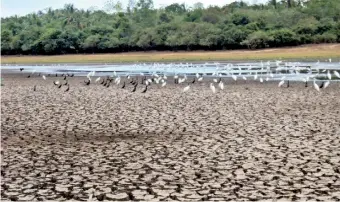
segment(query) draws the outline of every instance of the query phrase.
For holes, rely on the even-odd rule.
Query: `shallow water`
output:
[[[139,75],[142,73],[145,75],[150,75],[155,73],[160,74],[165,74],[169,76],[178,74],[181,75],[193,76],[197,73],[202,74],[207,77],[215,76],[219,74],[219,77],[230,77],[234,75],[242,77],[252,77],[256,74],[264,79],[269,78],[272,80],[280,80],[283,76],[290,80],[300,80],[314,74],[318,76],[318,77],[327,76],[327,70],[331,70],[331,74],[335,70],[340,70],[340,63],[336,62],[291,62],[269,61],[267,62],[240,62],[236,63],[216,62],[194,63],[150,63],[128,64],[89,64],[85,65],[73,64],[62,64],[40,65],[5,65],[1,66],[1,69],[16,72],[20,72],[20,67],[25,69],[21,72],[30,73],[36,73],[51,74],[56,73],[60,74],[65,73],[72,73],[76,76],[85,76],[90,72],[95,71],[95,76],[112,76],[115,71],[119,76],[129,75]],[[305,73],[296,73],[296,70],[301,71]]]

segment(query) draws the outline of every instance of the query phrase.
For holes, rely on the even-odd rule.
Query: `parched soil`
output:
[[[26,75],[12,74],[3,74],[5,84],[1,88],[1,200],[88,200],[92,195],[92,200],[136,200],[141,201],[186,200],[194,201],[203,200],[269,200],[275,199],[290,200],[340,200],[340,83],[334,83],[320,92],[315,91],[311,85],[305,89],[304,83],[290,83],[290,88],[277,88],[277,81],[262,84],[256,81],[235,81],[225,80],[225,88],[213,94],[209,87],[210,81],[206,77],[204,82],[192,84],[188,92],[182,94],[183,85],[170,82],[163,88],[153,83],[146,93],[141,93],[145,87],[139,84],[135,93],[130,92],[134,88],[127,81],[124,89],[116,85],[105,87],[99,84],[85,85],[80,77],[67,78],[71,89],[65,93],[66,85],[59,88],[53,84],[53,80],[59,79],[63,84],[63,78],[47,77],[46,81],[40,78],[26,78]],[[35,84],[37,91],[32,91]]]

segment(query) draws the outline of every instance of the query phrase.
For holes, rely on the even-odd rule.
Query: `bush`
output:
[[[267,33],[262,31],[258,31],[249,35],[246,40],[245,40],[240,44],[248,46],[248,48],[253,49],[264,48],[269,47],[269,45],[273,40],[273,38]]]
[[[282,46],[286,46],[297,45],[299,41],[299,40],[295,33],[292,31],[288,29],[279,29],[281,30],[276,30],[271,32],[270,35],[273,38],[272,45],[277,47]]]
[[[314,43],[333,43],[337,42],[337,36],[334,34],[327,32],[321,35],[320,34],[316,35],[313,37]]]

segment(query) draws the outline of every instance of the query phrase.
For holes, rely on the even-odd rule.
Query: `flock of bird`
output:
[[[276,76],[282,74],[282,76],[279,80],[278,87],[283,87],[285,83],[288,88],[290,85],[290,79],[287,75],[293,75],[298,77],[300,81],[305,83],[305,87],[308,87],[308,82],[312,80],[315,90],[319,91],[328,87],[333,77],[332,74],[334,74],[334,78],[340,79],[339,71],[326,69],[320,70],[319,68],[303,67],[287,64],[280,66],[281,61],[276,61],[276,67],[275,71],[272,70],[269,62],[265,64],[261,62],[260,66],[255,68],[256,70],[252,73],[254,69],[251,65],[247,67],[233,66],[231,63],[226,66],[220,66],[218,62],[213,64],[216,65],[216,70],[209,74],[205,73],[198,73],[190,75],[188,74],[192,79],[188,78],[187,74],[172,73],[174,84],[186,84],[182,91],[185,92],[189,91],[192,84],[200,82],[209,79],[211,80],[209,87],[214,94],[218,88],[222,90],[224,89],[224,84],[221,78],[230,77],[236,82],[239,79],[246,81],[250,79],[257,80],[261,83],[267,82],[274,79],[273,71]],[[146,93],[151,84],[159,85],[164,88],[167,84],[168,79],[167,75],[168,73],[157,71],[151,74],[146,75],[142,72],[137,75],[132,75],[128,74],[124,75],[119,75],[114,71],[112,76],[101,77],[93,78],[97,72],[93,71],[88,73],[84,81],[84,85],[88,86],[91,84],[100,84],[107,88],[112,85],[116,85],[123,89],[127,88],[128,84],[133,86],[132,92],[137,92],[137,85],[143,85],[144,87],[141,93]],[[56,72],[55,77],[62,77],[64,81],[54,80],[53,83],[57,88],[61,88],[63,86],[67,86],[64,92],[68,92],[70,88],[67,78],[75,76],[72,74],[57,74]],[[38,76],[42,76],[45,81],[49,77],[54,76],[54,74],[41,75],[39,72]],[[321,77],[325,77],[325,81],[323,79],[319,85],[316,79]],[[180,64],[180,66],[176,65],[171,69],[175,69],[186,65]],[[35,69],[31,74],[26,77],[30,78],[36,71]],[[172,66],[166,66],[164,70],[169,70]],[[196,67],[193,65],[187,63],[187,67]],[[33,91],[37,90],[36,86],[34,86]],[[20,72],[24,70],[24,68],[20,68]],[[158,63],[153,65],[157,67]],[[314,69],[316,73],[312,73]]]

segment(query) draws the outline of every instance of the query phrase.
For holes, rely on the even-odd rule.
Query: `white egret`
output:
[[[332,78],[330,71],[328,69],[327,74],[327,76],[330,81]]]
[[[318,85],[316,84],[315,79],[314,80],[313,84],[315,89],[318,91],[320,91],[320,89]]]
[[[323,88],[325,89],[326,88],[330,85],[330,81],[326,81],[324,84]]]
[[[284,80],[283,80],[279,82],[278,87],[280,87],[284,84]]]
[[[214,87],[213,83],[210,83],[210,88],[214,94],[216,92],[215,85]]]
[[[335,71],[334,70],[334,75],[339,78],[340,78],[340,76],[339,72]]]
[[[46,76],[44,75],[41,77],[45,80],[46,80]]]
[[[224,88],[224,83],[222,81],[218,84],[220,88],[222,91]]]
[[[190,88],[190,85],[187,86],[183,88],[183,92],[187,92]]]

